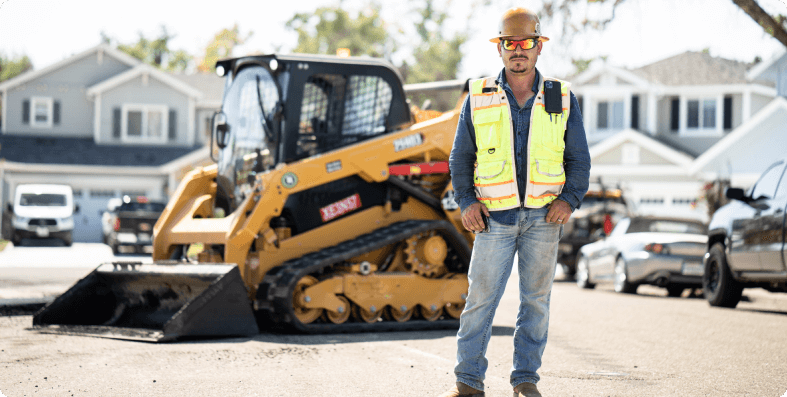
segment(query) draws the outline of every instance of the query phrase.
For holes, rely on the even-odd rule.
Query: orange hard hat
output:
[[[498,43],[503,39],[514,37],[521,37],[525,38],[536,37],[542,42],[550,40],[549,38],[541,35],[540,23],[537,15],[533,12],[524,8],[511,8],[504,13],[500,21],[498,36],[489,40],[494,43]]]

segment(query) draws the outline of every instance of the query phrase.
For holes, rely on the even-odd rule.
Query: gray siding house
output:
[[[126,195],[144,195],[154,200],[165,200],[176,188],[181,177],[193,167],[209,162],[207,143],[210,116],[220,107],[223,80],[215,76],[180,76],[160,71],[106,45],[101,44],[43,69],[25,73],[0,84],[2,104],[2,123],[0,129],[0,200],[4,208],[11,198],[17,185],[24,183],[63,183],[72,186],[80,210],[75,219],[74,241],[101,241],[101,214],[110,198]]]
[[[606,65],[594,68],[572,78],[572,88],[580,102],[592,158],[591,181],[601,177],[603,182],[622,187],[640,213],[688,217],[708,220],[707,208],[702,199],[703,185],[718,178],[730,179],[734,186],[745,187],[752,185],[761,171],[777,158],[785,156],[787,144],[787,104],[784,90],[777,92],[777,81],[787,74],[787,56],[757,65],[714,57],[702,52],[687,52],[635,69],[627,69]]]

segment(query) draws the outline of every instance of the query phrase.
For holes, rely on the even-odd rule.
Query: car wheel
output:
[[[614,274],[614,290],[619,293],[636,293],[637,285],[629,282],[627,272],[627,267],[625,261],[622,257],[619,257],[615,263]]]
[[[671,297],[680,297],[685,289],[684,287],[676,285],[668,285],[666,288],[668,296]]]
[[[576,267],[576,271],[575,276],[578,287],[585,289],[591,289],[595,287],[595,285],[589,281],[589,276],[588,262],[585,257],[580,256],[577,260]]]
[[[733,279],[727,263],[723,245],[719,243],[715,243],[709,251],[709,256],[706,262],[703,277],[703,290],[706,298],[711,306],[734,308],[740,302],[742,295],[743,287],[740,283]]]

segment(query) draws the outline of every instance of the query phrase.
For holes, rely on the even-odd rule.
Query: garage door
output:
[[[73,236],[74,241],[79,242],[102,242],[101,216],[107,205],[109,199],[116,196],[115,190],[78,189],[74,189],[74,201],[79,207],[80,211],[74,216],[75,226]]]

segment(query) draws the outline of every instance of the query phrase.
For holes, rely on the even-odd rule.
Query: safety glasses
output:
[[[522,50],[528,50],[534,48],[538,42],[538,38],[529,38],[524,40],[517,40],[503,39],[501,42],[504,49],[508,51],[514,51],[518,45]]]

